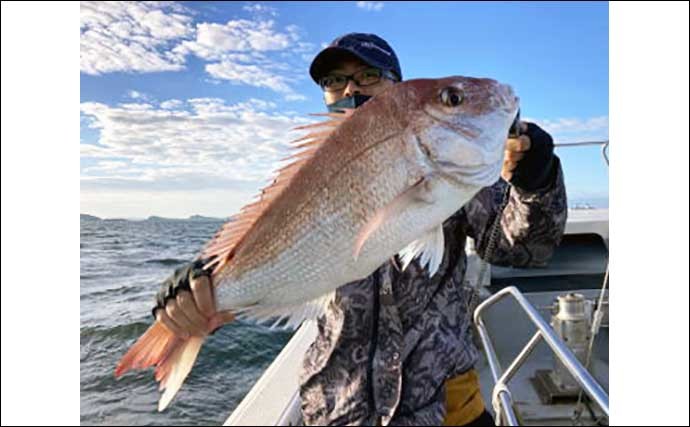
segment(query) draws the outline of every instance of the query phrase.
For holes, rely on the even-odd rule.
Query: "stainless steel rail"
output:
[[[556,334],[549,324],[516,287],[511,286],[503,289],[493,295],[478,306],[474,312],[474,320],[480,336],[495,383],[492,395],[497,425],[519,425],[512,405],[513,399],[507,384],[534,349],[539,342],[543,339],[584,390],[602,409],[607,416],[609,415],[609,399],[607,394],[597,381],[590,374],[567,346]],[[523,349],[503,373],[494,348],[483,320],[482,315],[486,310],[507,296],[512,296],[532,321],[538,330]]]

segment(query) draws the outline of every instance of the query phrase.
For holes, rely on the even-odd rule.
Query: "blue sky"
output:
[[[608,138],[608,3],[557,3],[349,2],[327,3],[307,2],[101,3],[81,2],[81,91],[80,96],[81,212],[107,217],[142,217],[153,215],[184,217],[195,213],[223,217],[234,213],[265,184],[293,136],[289,128],[312,120],[306,114],[324,110],[320,89],[308,78],[308,67],[313,56],[331,39],[348,32],[373,32],[385,38],[398,53],[405,79],[457,75],[490,77],[512,85],[520,97],[522,116],[541,125],[560,142]],[[608,197],[608,172],[596,147],[556,150],[563,162],[569,199],[603,203]]]

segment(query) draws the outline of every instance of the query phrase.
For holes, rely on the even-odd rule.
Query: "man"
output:
[[[559,160],[554,154],[551,136],[532,123],[520,123],[521,136],[507,140],[501,180],[491,187],[484,189],[444,223],[445,247],[444,258],[437,272],[430,280],[426,271],[414,260],[403,273],[395,257],[364,279],[338,288],[335,300],[325,315],[319,318],[317,338],[306,353],[300,378],[303,419],[306,425],[493,425],[493,420],[484,407],[474,366],[478,356],[470,331],[473,290],[463,284],[466,267],[465,243],[468,236],[475,239],[478,254],[493,264],[523,267],[544,265],[562,236],[566,218],[566,197]],[[375,35],[352,33],[339,38],[317,55],[310,68],[311,77],[323,88],[325,102],[331,112],[343,108],[355,108],[403,79],[396,53],[385,41]],[[180,270],[164,283],[159,294],[155,315],[177,334],[207,334],[205,319],[213,312],[211,286],[206,274],[197,263]],[[496,216],[500,214],[493,252],[486,253]],[[500,211],[504,195],[507,199],[504,210]]]

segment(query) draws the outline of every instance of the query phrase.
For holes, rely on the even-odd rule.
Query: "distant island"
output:
[[[208,216],[197,215],[193,215],[188,218],[189,220],[198,221],[220,221],[224,220],[223,218],[207,217]]]
[[[123,220],[132,221],[181,221],[224,221],[232,219],[230,218],[221,218],[211,217],[200,215],[192,215],[187,218],[174,218],[157,216],[153,215],[145,219],[141,218],[105,218],[106,221],[110,220],[125,221]],[[93,215],[81,213],[79,218],[82,220],[103,220],[103,219]]]
[[[181,220],[198,221],[221,221],[225,220],[221,218],[210,217],[199,215],[193,215],[187,218],[171,218],[156,216],[150,216],[146,219],[149,221],[177,221]]]
[[[176,220],[175,218],[171,218],[156,216],[149,216],[149,217],[145,219],[148,221],[169,221]]]

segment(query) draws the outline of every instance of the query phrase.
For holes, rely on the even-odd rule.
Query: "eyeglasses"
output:
[[[379,82],[383,78],[387,78],[391,80],[397,81],[397,77],[392,73],[385,70],[374,68],[366,68],[368,69],[361,70],[351,75],[335,74],[329,74],[319,79],[319,84],[323,90],[331,92],[341,90],[345,88],[350,80],[354,81],[359,86],[363,87],[373,85]]]

